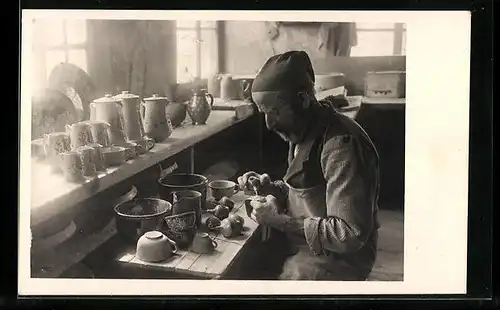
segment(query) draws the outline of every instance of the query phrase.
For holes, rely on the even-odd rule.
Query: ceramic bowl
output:
[[[115,212],[116,227],[119,234],[127,240],[135,242],[147,231],[158,230],[162,225],[162,220],[164,216],[171,213],[172,205],[167,201],[154,198],[139,198],[132,200],[123,202],[115,206],[114,210]]]
[[[170,239],[160,231],[149,231],[142,235],[139,239],[136,246],[136,255],[140,260],[148,262],[158,262],[163,261],[170,257],[178,251],[177,245],[174,241]]]
[[[237,193],[239,190],[239,185],[234,182],[227,180],[214,180],[209,183],[208,186],[210,189],[211,196],[216,200],[220,200],[223,197],[230,197]]]
[[[106,147],[102,148],[102,152],[106,166],[119,166],[125,163],[127,156],[126,158],[126,153],[127,149],[125,147],[117,146],[108,146],[110,147]]]

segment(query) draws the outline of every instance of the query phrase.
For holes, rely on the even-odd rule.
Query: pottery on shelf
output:
[[[170,120],[173,127],[177,127],[180,126],[185,119],[187,115],[187,106],[185,103],[179,102],[170,102],[166,107],[165,109],[167,116]]]
[[[203,89],[193,91],[193,95],[191,99],[187,104],[187,111],[192,121],[193,125],[200,125],[205,124],[212,110],[212,106],[214,101],[214,97]]]
[[[144,128],[144,132],[148,137],[153,139],[157,142],[161,142],[167,139],[171,135],[172,131],[172,125],[170,120],[167,116],[165,110],[169,103],[168,98],[164,97],[163,98],[156,94],[148,98],[144,98],[144,102],[141,105],[141,112],[143,123]]]

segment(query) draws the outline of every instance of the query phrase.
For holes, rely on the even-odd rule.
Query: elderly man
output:
[[[361,127],[354,121],[338,112],[329,104],[317,101],[314,94],[314,72],[308,55],[302,51],[290,51],[273,57],[266,62],[257,75],[252,86],[252,98],[260,112],[264,113],[267,128],[277,134],[289,144],[288,169],[282,181],[271,182],[268,176],[249,171],[237,179],[240,187],[249,190],[255,190],[267,199],[251,201],[253,208],[252,217],[261,225],[272,228],[272,233],[279,232],[285,236],[292,251],[283,264],[279,278],[285,280],[366,280],[372,269],[376,257],[378,229],[377,206],[379,188],[378,155],[373,143]]]

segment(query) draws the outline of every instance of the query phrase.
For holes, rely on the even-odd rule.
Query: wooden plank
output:
[[[31,224],[38,224],[57,215],[61,208],[70,208],[98,193],[178,153],[250,116],[236,120],[234,111],[213,111],[206,125],[181,127],[174,130],[171,136],[164,143],[157,143],[151,151],[118,167],[108,168],[106,172],[100,174],[96,180],[88,180],[82,184],[66,182],[61,175],[53,174],[47,164],[35,160],[31,160],[32,182],[31,205]]]
[[[223,252],[221,254],[211,265],[207,270],[207,274],[216,275],[224,275],[224,274],[232,264],[242,249],[242,246],[234,243],[222,241],[223,240],[216,240],[220,244],[224,244],[225,247]]]
[[[229,243],[225,242],[221,240],[217,240],[218,245],[212,253],[199,255],[199,256],[189,268],[189,271],[194,274],[198,274],[202,276],[209,277],[217,276],[219,274],[212,274],[208,272],[210,268],[222,255],[226,251],[228,247]],[[227,265],[230,263],[227,261],[226,261],[220,263]]]
[[[200,254],[188,251],[183,257],[182,259],[176,267],[176,270],[190,270],[190,268],[196,261],[200,256]]]

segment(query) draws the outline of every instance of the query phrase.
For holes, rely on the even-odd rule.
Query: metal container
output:
[[[169,174],[160,178],[158,181],[159,185],[159,194],[162,199],[172,202],[173,200],[173,193],[177,191],[186,190],[191,190],[196,191],[201,193],[201,208],[205,210],[205,206],[207,193],[208,180],[205,176],[197,174],[181,173],[176,173],[174,174]]]

